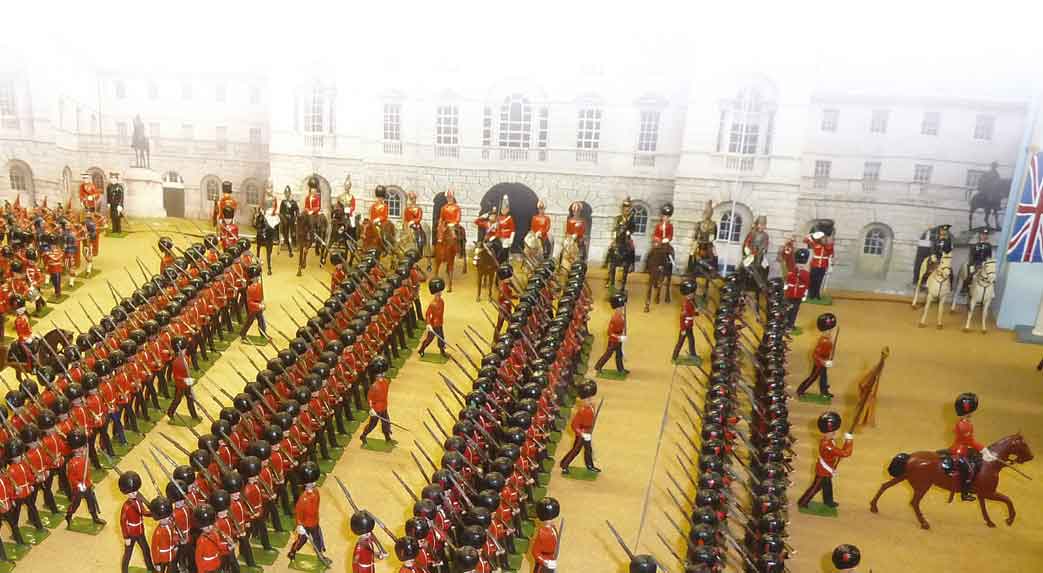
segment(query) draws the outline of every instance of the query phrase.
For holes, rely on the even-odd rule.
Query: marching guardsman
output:
[[[223,181],[221,185],[221,196],[215,200],[214,208],[212,214],[212,224],[216,225],[221,220],[226,220],[231,223],[237,213],[238,204],[232,193],[232,183],[229,181]]]
[[[183,336],[175,336],[171,344],[174,355],[170,363],[170,375],[174,382],[175,390],[174,397],[166,413],[171,420],[175,420],[175,413],[182,399],[186,400],[188,409],[191,417],[196,420],[201,419],[196,411],[196,403],[192,387],[195,382],[190,373],[186,349],[187,343]]]
[[[247,273],[250,283],[246,290],[246,304],[247,316],[240,333],[240,337],[241,341],[245,342],[247,333],[255,320],[257,321],[262,336],[268,338],[266,321],[264,315],[265,307],[263,285],[260,280],[261,272],[261,267],[257,264],[252,264],[247,269]]]
[[[279,205],[280,229],[282,240],[289,248],[289,256],[293,258],[293,246],[294,234],[293,230],[296,229],[296,221],[300,214],[300,209],[297,201],[293,198],[291,188],[288,184],[284,189],[283,198]]]
[[[954,429],[954,440],[950,448],[950,452],[956,459],[961,482],[961,500],[974,502],[975,498],[972,492],[974,475],[969,456],[978,454],[986,447],[975,439],[971,414],[977,409],[979,404],[978,397],[973,393],[966,392],[959,395],[955,401],[954,406],[956,413],[959,418]]]
[[[117,233],[121,232],[121,226],[124,209],[124,200],[125,192],[124,187],[120,182],[119,173],[114,172],[110,172],[110,182],[106,189],[106,197],[110,213],[110,223],[112,232]]]
[[[54,292],[54,296],[59,299],[62,295],[62,274],[64,270],[65,260],[62,250],[56,247],[52,247],[43,254],[45,269],[50,279]],[[72,277],[69,278],[71,283]]]
[[[370,206],[369,219],[379,230],[385,222],[386,223],[388,219],[387,191],[385,186],[381,185],[377,185],[374,191],[375,199],[374,203]]]
[[[551,256],[551,244],[549,235],[551,227],[551,222],[550,217],[545,213],[545,202],[541,199],[537,203],[537,213],[531,218],[530,225],[530,231],[536,234],[540,238],[545,258]]]
[[[828,411],[819,416],[817,424],[819,429],[823,434],[819,444],[819,456],[814,479],[798,501],[798,507],[806,507],[814,496],[821,490],[823,494],[823,501],[826,506],[833,508],[838,506],[833,497],[832,478],[836,475],[838,463],[843,458],[848,457],[852,454],[854,436],[850,433],[845,433],[843,446],[837,447],[835,440],[836,434],[841,425],[841,418],[839,414],[832,411]]]
[[[288,556],[291,561],[306,542],[310,541],[320,561],[327,567],[332,566],[332,561],[324,554],[326,549],[322,530],[319,522],[320,494],[317,488],[317,482],[320,476],[319,467],[313,462],[306,462],[298,471],[298,479],[303,489],[297,500],[294,511],[297,537],[291,546]]]
[[[834,549],[831,558],[833,565],[838,571],[844,571],[854,573],[854,569],[860,564],[861,557],[859,548],[850,544],[841,544]]]
[[[556,571],[559,539],[557,530],[552,522],[560,513],[560,504],[555,498],[545,497],[536,502],[536,513],[540,522],[534,534],[530,551],[533,561],[533,573],[552,573]]]
[[[588,471],[598,473],[602,471],[594,465],[592,445],[592,433],[595,426],[597,414],[593,403],[593,399],[597,392],[597,386],[595,381],[588,379],[578,385],[577,394],[582,401],[579,406],[571,421],[571,427],[574,433],[574,441],[570,450],[561,460],[559,464],[563,475],[570,474],[569,466],[582,449],[585,465]]]
[[[176,573],[176,559],[179,542],[179,535],[173,523],[173,506],[167,498],[158,496],[149,503],[149,509],[152,516],[158,523],[153,531],[151,539],[151,561],[159,573]]]
[[[569,208],[569,215],[566,221],[565,230],[565,236],[568,241],[570,238],[575,241],[580,253],[583,253],[584,243],[584,239],[586,232],[586,224],[582,216],[582,208],[583,206],[581,202],[576,201],[571,204]]]
[[[316,216],[321,213],[322,199],[319,179],[313,176],[308,178],[308,189],[307,194],[304,200],[303,211],[303,216]]]
[[[425,564],[417,563],[418,558],[421,552],[421,547],[420,543],[417,539],[407,535],[396,539],[394,548],[396,556],[402,564],[398,573],[427,573],[428,570]]]
[[[81,175],[81,182],[79,188],[79,198],[82,208],[89,213],[95,213],[97,209],[99,199],[102,192],[96,187],[90,174],[84,171]]]
[[[672,203],[666,203],[661,207],[660,214],[660,219],[655,228],[653,234],[653,247],[662,244],[670,245],[673,238],[674,229],[671,220],[674,210]]]
[[[375,569],[375,561],[386,558],[387,554],[373,533],[376,524],[374,516],[365,510],[354,512],[350,519],[350,527],[353,533],[358,536],[353,550],[352,561],[352,573],[372,573]]]
[[[192,511],[192,526],[198,533],[195,544],[194,560],[196,573],[208,573],[221,570],[224,566],[224,556],[231,550],[222,538],[220,532],[215,526],[217,518],[215,509],[207,503],[203,502],[196,505]]]
[[[42,530],[43,526],[35,503],[37,490],[36,475],[25,455],[27,449],[25,443],[17,437],[11,437],[4,446],[4,453],[7,464],[7,475],[14,487],[14,502],[13,513],[8,515],[9,521],[13,529],[17,529],[22,507],[26,507],[29,520],[37,530]],[[18,406],[11,403],[12,411]]]
[[[820,299],[822,286],[825,276],[829,269],[834,253],[834,227],[831,221],[818,223],[813,231],[804,239],[805,244],[811,249],[810,284],[808,296],[813,299]]]
[[[232,187],[230,182],[226,181],[222,183],[222,189],[224,194],[218,202],[219,213],[220,217],[219,221],[218,232],[219,240],[222,248],[227,249],[237,244],[239,240],[239,229],[234,220],[237,207],[237,202],[231,194]]]
[[[445,303],[442,293],[445,287],[445,283],[443,279],[436,277],[428,281],[428,288],[432,298],[428,303],[425,313],[425,320],[427,333],[418,350],[419,357],[423,357],[429,344],[436,338],[440,352],[444,357],[445,353],[444,312]]]
[[[147,569],[151,572],[155,570],[149,545],[145,537],[144,517],[153,517],[140,496],[139,491],[142,484],[141,476],[133,471],[125,471],[118,477],[118,485],[121,492],[127,496],[120,513],[120,526],[123,539],[124,547],[121,569],[123,573],[128,573],[130,562],[132,558],[135,544],[139,546],[143,554]]]
[[[513,299],[517,296],[512,282],[513,272],[511,265],[507,263],[499,264],[496,272],[498,281],[497,287],[498,295],[498,305],[499,309],[497,321],[494,331],[494,339],[499,338],[504,323],[508,321],[513,311]]]
[[[787,312],[787,318],[788,330],[793,331],[801,303],[807,298],[807,293],[810,282],[810,274],[808,268],[810,253],[807,249],[802,248],[796,250],[793,256],[794,266],[792,270],[787,273],[784,294],[788,305]]]
[[[72,452],[72,456],[66,464],[66,476],[72,494],[65,518],[67,525],[71,527],[72,519],[82,500],[86,500],[88,509],[91,515],[93,523],[99,525],[105,525],[105,521],[99,517],[100,509],[94,491],[87,453],[87,437],[82,429],[78,428],[69,433],[66,440]]]
[[[502,199],[500,209],[496,219],[494,236],[498,240],[491,241],[498,260],[501,265],[507,263],[510,252],[515,236],[516,229],[514,220],[510,213],[509,197],[505,194]]]
[[[615,363],[617,371],[621,374],[626,374],[630,371],[624,368],[624,362],[623,345],[626,340],[626,314],[625,310],[627,297],[623,291],[613,294],[610,300],[610,306],[615,310],[609,322],[607,333],[608,341],[605,351],[595,364],[595,369],[599,374],[609,358],[615,355]]]
[[[685,279],[679,286],[680,291],[683,296],[678,338],[671,358],[676,361],[683,345],[687,340],[688,352],[689,356],[693,358],[697,357],[693,329],[695,318],[699,313],[695,301],[697,286],[696,281],[689,279]]]
[[[832,334],[837,325],[837,320],[835,315],[831,313],[823,313],[817,318],[816,325],[821,334],[812,353],[813,365],[811,373],[798,387],[797,392],[798,396],[802,396],[813,382],[818,381],[821,395],[828,398],[834,397],[829,391],[828,376],[828,369],[833,367],[833,358],[835,350],[835,342]]]
[[[368,374],[371,381],[367,396],[369,407],[369,420],[359,439],[365,446],[368,434],[380,423],[382,432],[388,444],[394,444],[388,409],[388,397],[390,381],[386,374],[389,367],[389,362],[385,356],[378,355],[371,362],[368,369]]]

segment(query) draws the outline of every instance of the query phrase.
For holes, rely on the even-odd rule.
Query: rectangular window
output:
[[[968,170],[966,176],[965,186],[972,189],[977,189],[981,177],[985,174],[985,170]]]
[[[548,144],[549,130],[549,107],[540,107],[538,114],[538,135],[539,161],[545,161],[547,157],[546,148]]]
[[[252,145],[262,145],[262,129],[258,127],[251,127],[249,133],[249,140]]]
[[[660,112],[656,110],[643,110],[640,115],[639,136],[638,140],[637,151],[647,153],[655,153],[657,148],[658,131],[660,118]]]
[[[305,127],[306,131],[314,133],[322,133],[324,125],[324,95],[317,87],[313,92],[307,108],[305,112]]]
[[[886,133],[887,131],[890,112],[889,110],[873,110],[871,119],[870,132],[873,133]]]
[[[17,109],[14,84],[12,80],[0,81],[0,125],[4,128],[14,129],[18,127]]]
[[[121,80],[115,80],[115,95],[117,99],[126,99],[126,86],[125,81]]]
[[[921,124],[921,134],[924,135],[934,136],[938,135],[940,120],[940,112],[925,112]]]
[[[401,141],[401,104],[384,104],[383,111],[383,133],[385,141]]]
[[[814,186],[817,188],[823,188],[827,187],[830,176],[831,168],[831,161],[827,160],[816,160],[815,162],[814,179]]]
[[[866,161],[864,165],[862,186],[864,191],[872,191],[876,189],[876,185],[880,178],[881,166],[881,162],[875,161]]]
[[[25,175],[20,171],[15,169],[11,169],[9,174],[10,178],[11,189],[17,191],[27,191],[27,183]]]
[[[759,125],[755,123],[748,123],[732,122],[731,127],[729,141],[729,153],[755,154],[756,152],[759,134]]]
[[[118,122],[117,127],[118,139],[121,144],[125,144],[129,141],[128,130],[128,126],[126,122]]]
[[[182,81],[182,96],[183,100],[191,100],[193,96],[192,95],[192,84],[187,81]]]
[[[157,122],[153,122],[149,124],[148,137],[155,139],[160,139],[160,124]]]
[[[454,146],[459,145],[459,111],[457,106],[453,105],[441,105],[437,107],[436,120],[436,144],[442,146]]]
[[[597,151],[600,146],[600,137],[602,110],[595,108],[579,109],[578,115],[577,136],[577,161],[597,162]]]
[[[251,84],[250,89],[250,104],[255,105],[260,104],[261,98],[261,92],[260,87]]]
[[[158,84],[154,81],[149,80],[147,89],[148,93],[149,100],[157,100],[159,96],[159,91]]]
[[[182,124],[182,139],[186,140],[190,140],[194,139],[194,126],[191,124]]]
[[[973,137],[977,140],[992,140],[995,123],[995,116],[983,114],[978,114],[976,119]]]
[[[929,165],[917,164],[914,169],[914,182],[916,183],[925,185],[930,183],[933,167]]]
[[[216,147],[218,151],[225,151],[227,148],[228,132],[228,128],[225,126],[220,126],[216,128],[215,138],[216,140]]]
[[[833,109],[824,109],[822,114],[821,127],[821,131],[828,132],[836,132],[838,126],[839,110]]]
[[[225,103],[227,96],[227,85],[223,82],[217,84],[216,89],[216,101],[220,103]]]

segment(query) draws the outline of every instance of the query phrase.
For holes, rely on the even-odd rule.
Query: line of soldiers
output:
[[[59,339],[53,344],[44,337],[36,338],[27,322],[28,336],[39,347],[32,370],[37,380],[25,379],[5,396],[6,408],[0,409],[6,468],[0,479],[0,511],[12,526],[14,541],[24,543],[17,527],[23,505],[37,530],[43,527],[35,504],[40,493],[51,513],[59,513],[53,494],[54,478],[71,501],[64,517],[69,524],[81,501],[86,501],[94,523],[103,525],[91,479],[90,466],[100,470],[99,449],[110,458],[115,457],[109,430],[118,441],[126,443],[124,425],[136,431],[138,418],[148,419],[150,406],[159,409],[159,394],[169,397],[168,379],[174,383],[176,395],[192,393],[187,354],[190,342],[199,347],[203,330],[217,325],[218,318],[236,305],[249,257],[247,244],[237,244],[221,254],[209,253],[219,262],[206,264],[207,250],[194,246],[185,252],[187,258],[171,261],[166,271],[150,277],[143,271],[146,280],[128,297],[117,298],[118,305],[101,319],[70,341],[62,330],[55,330]],[[24,302],[15,294],[11,305],[24,308]]]
[[[329,564],[319,523],[318,456],[329,460],[329,447],[338,447],[337,435],[348,435],[343,422],[354,419],[353,408],[362,410],[362,395],[367,393],[370,404],[370,429],[378,422],[390,422],[386,406],[379,412],[374,406],[374,388],[388,383],[386,376],[389,360],[403,348],[405,332],[417,328],[418,290],[424,276],[415,268],[419,255],[409,251],[393,272],[385,270],[373,254],[366,254],[326,300],[318,299],[315,314],[299,327],[289,345],[261,366],[253,382],[244,377],[244,389],[211,421],[210,434],[198,435],[194,452],[175,445],[187,458],[187,464],[178,464],[157,449],[155,459],[170,479],[160,495],[149,503],[149,511],[158,522],[152,538],[151,560],[164,571],[238,571],[237,553],[247,565],[255,565],[250,539],[259,539],[264,549],[270,549],[267,522],[277,531],[283,530],[278,507],[291,514],[290,499],[294,500],[295,539],[288,552],[291,561],[305,544],[310,544],[323,562]],[[385,436],[390,439],[390,427],[386,427]]]
[[[429,458],[430,479],[417,496],[399,476],[395,475],[414,500],[413,517],[405,522],[406,536],[395,540],[395,554],[402,563],[401,572],[442,573],[487,573],[507,568],[509,554],[515,552],[515,541],[531,509],[540,521],[529,545],[535,573],[556,571],[560,528],[553,527],[561,506],[552,498],[534,499],[534,486],[543,461],[548,458],[547,446],[550,433],[557,429],[558,418],[568,414],[562,403],[576,375],[592,300],[585,286],[586,264],[576,262],[567,275],[561,296],[554,305],[554,264],[550,262],[538,268],[523,290],[518,305],[510,315],[505,333],[493,341],[491,351],[483,356],[471,389],[466,393],[446,378],[446,382],[463,408],[456,414],[443,401],[443,406],[456,422],[444,433],[444,451],[438,465]],[[352,571],[372,571],[376,550],[367,534],[372,530],[372,522],[352,517],[352,529],[359,535]],[[429,473],[417,462],[422,475]]]

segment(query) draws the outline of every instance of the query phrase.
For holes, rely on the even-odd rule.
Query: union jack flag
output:
[[[1011,262],[1019,262],[1038,263],[1043,262],[1043,151],[1030,156],[1027,177],[1016,208],[1012,231],[1007,248],[1007,260]]]

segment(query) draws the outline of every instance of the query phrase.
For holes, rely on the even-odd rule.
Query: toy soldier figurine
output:
[[[702,219],[696,224],[690,253],[689,272],[695,261],[703,261],[714,260],[713,267],[716,268],[716,256],[714,243],[717,239],[717,234],[718,230],[717,225],[713,218],[714,209],[712,201],[708,200],[704,208],[702,215]]]
[[[459,206],[456,201],[454,191],[451,189],[445,192],[446,203],[441,208],[439,212],[439,221],[443,222],[455,232],[455,226],[460,224],[461,218],[461,211]]]
[[[265,306],[264,297],[263,284],[260,279],[261,273],[261,267],[257,264],[252,264],[247,269],[247,273],[250,283],[246,290],[246,304],[247,316],[246,320],[243,324],[240,334],[241,341],[245,342],[247,333],[256,319],[262,336],[268,338],[266,321],[264,315]]]
[[[633,251],[633,244],[632,235],[636,228],[632,214],[632,199],[628,196],[622,201],[620,209],[620,214],[616,216],[613,226],[613,238],[612,243],[614,248],[617,243],[624,240],[629,242],[630,250]]]
[[[964,392],[958,396],[954,405],[956,413],[959,418],[956,424],[954,441],[950,448],[950,452],[956,459],[961,481],[961,500],[966,501],[975,501],[972,490],[974,475],[971,458],[976,456],[986,448],[975,439],[971,414],[977,409],[979,402],[975,393]]]
[[[16,335],[16,343],[21,352],[20,357],[23,361],[24,368],[32,371],[34,367],[34,355],[33,348],[35,344],[35,338],[30,321],[26,313],[25,302],[24,298],[20,295],[16,294],[12,294],[9,300],[8,307],[15,310],[16,318],[14,324]],[[12,267],[17,266],[12,263]]]
[[[377,185],[374,191],[375,201],[370,207],[369,219],[377,229],[381,229],[383,224],[387,222],[388,218],[387,191],[385,186],[381,185]]]
[[[352,573],[372,573],[375,569],[375,560],[381,560],[387,557],[387,553],[381,546],[372,532],[376,525],[374,516],[364,509],[353,514],[350,519],[350,528],[358,537],[353,551],[352,562]]]
[[[119,475],[118,485],[121,492],[127,496],[120,513],[120,524],[124,545],[124,549],[121,567],[122,573],[128,573],[135,543],[141,548],[147,569],[151,571],[155,571],[149,546],[145,536],[144,517],[153,517],[138,494],[142,483],[141,477],[135,471],[126,471]]]
[[[831,410],[819,416],[817,424],[822,435],[819,446],[819,457],[815,472],[815,478],[798,501],[798,507],[807,507],[811,499],[821,490],[823,494],[824,505],[833,508],[838,506],[833,497],[832,479],[836,474],[838,464],[841,458],[849,457],[852,453],[854,436],[850,433],[844,433],[844,444],[838,448],[834,440],[841,423],[841,418],[839,414]]]
[[[196,411],[196,405],[193,390],[194,380],[190,375],[186,349],[186,339],[182,336],[176,336],[172,339],[171,346],[175,354],[170,364],[170,375],[173,379],[175,388],[175,394],[166,412],[168,417],[173,420],[177,408],[183,398],[187,401],[187,406],[192,419],[200,419]]]
[[[212,223],[216,226],[219,220],[226,220],[229,224],[234,219],[238,205],[237,201],[232,194],[232,183],[229,181],[222,181],[222,191],[221,196],[215,200],[214,209],[212,215]]]
[[[416,539],[407,535],[396,539],[394,548],[396,556],[402,564],[399,573],[426,573],[428,568],[416,562],[421,550],[420,542]]]
[[[428,283],[429,291],[433,298],[428,303],[425,313],[425,320],[427,333],[418,350],[419,357],[423,357],[429,344],[437,337],[439,349],[442,355],[445,356],[444,309],[445,304],[442,294],[446,284],[442,278],[434,277]]]
[[[787,273],[786,278],[784,295],[788,304],[787,311],[787,330],[791,331],[794,329],[800,306],[803,301],[807,296],[807,292],[810,281],[810,273],[807,268],[810,257],[808,249],[801,248],[796,250],[793,257],[794,261],[794,268]]]
[[[834,229],[832,221],[825,221],[816,224],[815,229],[803,240],[812,252],[810,271],[810,286],[808,296],[813,299],[821,299],[821,290],[823,281],[830,266],[834,252]]]
[[[770,245],[770,240],[766,230],[767,221],[765,216],[761,215],[755,219],[753,227],[744,239],[743,246],[743,258],[739,267],[749,270],[760,283],[764,284],[765,272],[765,265],[764,258]]]
[[[119,179],[119,174],[115,172],[110,172],[110,182],[106,189],[106,197],[110,213],[110,221],[112,232],[117,233],[121,232],[121,224],[124,208],[124,188]]]
[[[653,247],[657,246],[661,244],[670,245],[673,238],[673,226],[670,219],[673,214],[674,210],[672,203],[666,203],[661,207],[660,214],[661,214],[660,221],[656,226],[653,233]]]
[[[554,573],[557,568],[556,560],[558,555],[559,547],[558,531],[551,522],[560,515],[560,504],[555,498],[545,497],[536,502],[536,513],[540,523],[533,536],[531,551],[533,562],[533,573]]]
[[[99,517],[100,510],[93,488],[92,479],[89,469],[89,462],[87,454],[87,438],[82,429],[77,428],[70,432],[66,439],[68,446],[72,451],[72,456],[66,464],[66,475],[71,493],[70,503],[67,509],[65,518],[67,525],[71,526],[72,518],[81,503],[85,498],[94,524],[103,525],[107,523]]]
[[[344,192],[340,197],[345,207],[346,222],[349,227],[353,229],[355,226],[356,204],[356,200],[352,192],[352,185],[351,174],[347,175],[343,186]]]
[[[494,236],[496,240],[486,239],[491,242],[498,261],[501,265],[507,263],[514,239],[515,235],[515,223],[510,213],[509,197],[505,194],[502,199],[499,213],[496,218]]]
[[[551,256],[552,252],[552,246],[549,235],[551,226],[551,222],[549,217],[545,211],[545,203],[541,198],[537,203],[537,213],[531,218],[530,225],[530,231],[536,234],[540,239],[545,258]]]
[[[367,436],[374,429],[379,421],[386,443],[395,444],[392,436],[388,407],[389,378],[385,375],[389,367],[387,358],[379,354],[372,361],[368,368],[368,372],[371,382],[367,395],[368,402],[370,407],[369,414],[369,420],[360,437],[360,441],[365,445],[367,444]]]
[[[626,374],[630,371],[625,369],[623,359],[623,345],[626,340],[626,315],[625,310],[627,299],[625,292],[614,293],[610,300],[610,306],[615,310],[608,324],[608,341],[606,349],[594,366],[599,375],[604,365],[614,353],[617,372],[621,374]]]
[[[324,537],[319,523],[320,495],[317,485],[320,474],[319,467],[313,462],[305,462],[298,471],[298,480],[303,486],[303,490],[297,500],[294,511],[297,537],[291,546],[288,557],[291,562],[305,543],[310,541],[319,560],[327,567],[332,566],[332,561],[324,555],[325,550]]]
[[[289,249],[289,256],[293,258],[293,248],[294,232],[296,228],[296,221],[300,214],[300,209],[297,202],[292,195],[291,187],[288,184],[284,189],[284,196],[279,206],[280,228],[282,239]]]
[[[796,250],[795,241],[795,236],[791,236],[786,239],[783,245],[779,250],[776,256],[776,261],[781,277],[787,277],[796,267],[795,254]]]
[[[79,187],[79,198],[84,211],[91,213],[96,212],[98,202],[101,192],[95,185],[89,173],[85,172],[81,174],[81,183]]]
[[[952,225],[942,224],[929,229],[922,234],[918,244],[914,262],[913,284],[918,285],[924,258],[930,260],[926,270],[928,275],[933,268],[945,253],[951,251],[952,241],[950,230]]]
[[[989,228],[982,228],[978,234],[978,241],[971,246],[968,264],[968,272],[964,284],[965,290],[973,283],[976,273],[985,262],[992,259],[993,255],[992,251],[993,247],[989,240]]]
[[[574,441],[570,450],[561,460],[559,464],[562,474],[566,475],[570,473],[569,466],[582,449],[586,468],[592,472],[598,473],[602,471],[594,465],[592,446],[592,433],[595,427],[597,414],[593,404],[593,398],[597,392],[597,386],[595,381],[588,379],[578,385],[577,393],[582,401],[576,413],[571,420],[571,427],[574,433]]]
[[[196,538],[194,560],[196,573],[208,573],[221,570],[224,565],[223,557],[230,549],[227,544],[221,537],[220,531],[214,526],[217,518],[215,509],[207,503],[198,503],[192,511],[192,526],[198,534]]]
[[[672,356],[672,360],[676,361],[683,345],[687,341],[689,358],[697,358],[695,347],[693,328],[695,317],[699,314],[695,302],[695,297],[697,289],[696,281],[689,279],[685,279],[679,286],[680,291],[683,296],[678,338]]]
[[[839,571],[849,571],[853,573],[855,568],[860,564],[861,555],[859,550],[856,546],[849,544],[841,544],[835,548],[832,554],[832,562],[834,567]]]
[[[153,530],[151,548],[151,561],[160,573],[176,573],[175,566],[176,551],[178,546],[178,534],[172,519],[173,507],[170,501],[162,496],[158,496],[149,503],[149,509],[152,516],[157,522],[156,528]]]
[[[833,365],[833,358],[835,351],[835,342],[830,332],[837,326],[837,320],[835,315],[831,313],[823,313],[817,319],[816,323],[821,335],[813,351],[813,364],[812,371],[804,381],[798,386],[797,395],[802,396],[814,381],[818,381],[821,395],[828,398],[834,397],[829,391],[828,376],[827,372]]]
[[[508,263],[503,263],[498,267],[496,272],[498,281],[497,285],[498,297],[498,309],[499,307],[497,322],[494,331],[494,339],[499,338],[504,322],[508,322],[513,311],[513,300],[516,295],[514,287],[511,281],[513,274],[513,268]]]
[[[569,205],[569,215],[566,221],[565,232],[566,241],[570,240],[574,241],[581,256],[584,252],[585,246],[585,241],[586,225],[584,220],[581,215],[583,206],[581,202],[576,201]]]

